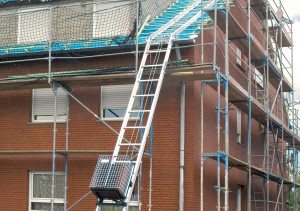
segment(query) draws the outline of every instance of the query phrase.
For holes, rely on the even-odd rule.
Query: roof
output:
[[[135,30],[133,34],[119,35],[118,36],[106,37],[97,38],[93,37],[89,39],[83,39],[63,41],[56,41],[56,40],[51,43],[51,50],[55,52],[70,50],[90,49],[106,47],[112,46],[129,45],[135,45]],[[179,14],[196,0],[177,0],[176,2],[168,6],[168,8],[148,22],[144,22],[145,26],[140,32],[139,40],[139,44],[142,44],[146,42],[147,37],[167,23]],[[28,53],[47,52],[49,49],[49,42],[43,42],[41,43],[25,44],[15,45],[11,45],[0,47],[0,55],[21,54]],[[196,22],[182,32],[180,34],[177,38],[179,40],[188,40],[195,39],[198,35],[200,31],[200,27],[202,20],[206,24],[211,20],[209,16],[203,11],[203,16]],[[204,6],[213,1],[211,0],[207,0],[203,2],[203,7]],[[11,0],[4,0],[9,1]]]

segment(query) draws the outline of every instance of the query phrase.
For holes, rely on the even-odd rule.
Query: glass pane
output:
[[[46,203],[32,202],[31,205],[31,210],[41,210],[50,211],[51,209],[51,203]],[[57,211],[63,211],[64,209],[64,204],[56,204],[58,203],[54,204],[54,210]]]
[[[131,199],[131,201],[138,201],[138,194],[132,194]]]
[[[127,210],[132,211],[139,211],[139,207],[129,207],[129,209]]]
[[[124,117],[126,110],[127,109],[104,109],[103,112],[103,117],[106,118],[113,118]]]
[[[136,180],[136,182],[134,186],[132,195],[131,196],[131,200],[129,201],[134,202],[140,201],[139,200],[139,195],[138,197],[139,189],[138,191],[139,185],[139,176]]]
[[[52,176],[49,174],[34,174],[33,177],[33,197],[40,198],[51,198],[51,194]],[[55,190],[54,197],[57,198],[64,198],[64,175],[55,175]]]
[[[106,118],[120,118],[125,116],[126,108],[122,109],[103,109],[103,117]],[[131,113],[130,117],[139,117],[139,113],[137,112],[135,113]]]

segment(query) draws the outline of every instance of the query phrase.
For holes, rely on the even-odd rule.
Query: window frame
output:
[[[237,202],[236,209],[237,211],[241,211],[242,209],[242,185],[237,185],[236,192],[237,190],[237,194],[236,196],[237,198],[236,197]]]
[[[22,41],[23,37],[21,40],[21,26],[22,21],[21,20],[20,15],[33,12],[44,11],[52,9],[50,5],[44,5],[42,6],[33,7],[29,7],[19,8],[18,10],[17,27],[17,44],[26,44],[37,43],[41,43],[48,42],[50,36],[49,33],[49,26],[46,28],[48,28],[47,33],[48,31],[47,40],[37,40],[36,38],[31,41],[25,41],[27,42]],[[50,17],[49,18],[48,16],[47,20],[50,21]],[[50,13],[49,12],[49,17],[50,15]]]
[[[237,123],[237,128],[236,132],[237,136],[237,143],[243,146],[244,146],[244,143],[242,139],[242,113],[241,109],[237,108],[237,119],[236,117]]]
[[[237,61],[236,60],[237,64],[238,65],[241,67],[242,67],[242,53],[240,49],[238,47],[236,51]]]
[[[50,115],[44,118],[48,118],[46,119],[35,119],[34,116],[34,108],[35,110],[34,104],[35,96],[34,91],[38,89],[52,89],[50,88],[39,88],[35,89],[32,89],[32,103],[31,108],[32,106],[31,113],[31,123],[53,123],[54,121],[54,115]],[[62,119],[58,119],[57,117],[56,122],[59,123],[65,123],[67,122],[69,107],[69,96],[66,92],[66,111],[67,109],[66,115],[65,115],[61,117],[65,117]],[[58,89],[60,89],[59,86]]]
[[[241,118],[241,111],[238,107],[237,110],[237,120],[236,118],[237,122],[237,128],[236,132],[237,136],[237,143],[240,144],[242,143],[242,139],[241,141],[242,138],[241,135],[242,137],[242,134],[241,121],[242,123]]]
[[[103,100],[103,91],[102,87],[105,86],[119,86],[119,84],[117,85],[106,85],[100,86],[100,109],[101,119],[105,120],[106,121],[122,121],[124,120],[124,116],[120,117],[104,117]],[[129,121],[136,121],[140,119],[140,116],[136,117],[131,117],[130,116]],[[125,115],[127,110],[128,104],[130,99],[128,99],[128,103],[127,104],[124,108],[125,110]],[[130,85],[134,86],[134,84],[121,84],[124,85]],[[132,92],[131,90],[130,97]]]
[[[52,172],[50,171],[29,171],[29,189],[28,206],[28,210],[31,211],[39,211],[37,210],[32,210],[31,207],[31,203],[37,202],[38,203],[51,203],[51,198],[39,198],[33,197],[33,181],[34,175],[40,174],[41,175],[52,175]],[[54,198],[54,204],[64,204],[64,198]],[[63,171],[56,171],[55,174],[55,176],[60,175],[65,175]]]
[[[264,89],[264,75],[260,73],[258,69],[256,67],[254,70],[254,81],[257,85],[263,89]]]
[[[248,134],[246,129],[248,124],[248,118],[246,117],[246,113],[244,113],[241,109],[237,107],[236,118],[236,125],[237,129],[236,132],[237,136],[236,141],[237,139],[237,144],[238,144],[244,147],[246,146],[246,143]],[[238,125],[240,122],[240,133],[239,135],[238,131],[239,133],[238,128],[239,130]],[[237,113],[240,113],[240,117],[239,119],[239,114]],[[243,125],[244,123],[244,127]]]

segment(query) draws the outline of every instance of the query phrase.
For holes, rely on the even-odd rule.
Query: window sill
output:
[[[237,142],[237,144],[243,146],[241,147],[245,147],[247,146],[243,143],[239,142]]]
[[[260,83],[255,80],[254,79],[254,83],[262,89],[264,89],[264,87],[260,85]]]
[[[244,72],[246,72],[246,71],[242,66],[242,64],[238,64],[237,62],[237,66],[240,67],[238,68]]]

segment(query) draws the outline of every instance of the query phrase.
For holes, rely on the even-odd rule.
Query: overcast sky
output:
[[[294,40],[293,38],[294,44],[294,82],[295,96],[295,100],[300,100],[300,57],[299,59],[300,53],[300,0],[281,0],[283,5],[290,17],[294,22],[293,27],[293,34]]]

